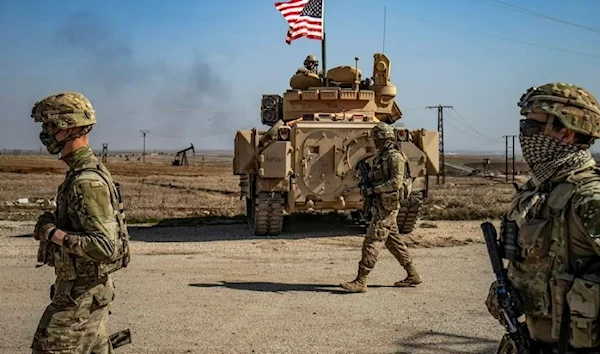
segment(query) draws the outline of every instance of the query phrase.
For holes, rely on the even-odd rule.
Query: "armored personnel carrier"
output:
[[[390,81],[390,60],[383,53],[375,53],[372,77],[363,80],[357,57],[354,66],[339,66],[328,70],[325,76],[302,68],[290,79],[290,88],[281,95],[262,95],[261,121],[266,127],[262,130],[256,129],[237,131],[234,142],[233,174],[240,176],[240,189],[245,198],[248,222],[256,235],[278,235],[282,232],[284,214],[300,212],[339,212],[350,214],[358,222],[364,222],[363,203],[356,166],[359,161],[372,159],[376,152],[370,129],[380,122],[392,124],[401,119],[402,113],[395,100],[396,88]],[[438,131],[396,129],[399,146],[408,157],[412,190],[409,197],[402,201],[397,224],[401,233],[413,231],[423,200],[428,195],[428,176],[439,172]]]

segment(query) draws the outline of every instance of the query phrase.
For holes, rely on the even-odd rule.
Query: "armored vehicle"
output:
[[[373,76],[363,80],[357,57],[354,66],[338,66],[327,71],[326,75],[301,68],[290,78],[290,87],[282,95],[263,95],[261,106],[261,122],[268,127],[262,130],[256,129],[237,131],[234,142],[233,174],[240,176],[240,189],[245,198],[248,222],[256,235],[279,235],[282,230],[284,214],[300,212],[336,212],[350,214],[358,222],[364,219],[362,194],[358,185],[359,177],[355,169],[359,161],[372,159],[376,152],[370,129],[380,122],[393,124],[403,116],[395,100],[396,88],[390,81],[390,60],[383,53],[374,53]],[[398,144],[408,158],[412,187],[411,195],[402,202],[398,220],[399,230],[403,233],[411,232],[428,189],[428,176],[439,172],[438,151],[438,131],[397,129]]]

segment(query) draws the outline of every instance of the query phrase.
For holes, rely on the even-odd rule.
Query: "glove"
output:
[[[498,303],[496,295],[497,285],[497,281],[495,281],[491,284],[488,295],[485,301],[485,304],[490,314],[503,325],[505,324],[504,318],[501,314],[501,310]]]
[[[501,309],[498,303],[497,296],[497,281],[494,281],[491,285],[488,295],[485,302],[487,308],[489,313],[504,326],[507,324],[505,319],[501,312]],[[509,291],[512,298],[515,306],[515,310],[522,308],[522,303],[520,299],[512,287],[507,286],[507,290]],[[520,313],[516,313],[517,317],[521,315]]]
[[[47,231],[55,226],[55,222],[56,222],[54,214],[48,212],[43,213],[45,214],[40,215],[34,229],[34,238],[39,241],[40,240],[46,240],[45,237]]]

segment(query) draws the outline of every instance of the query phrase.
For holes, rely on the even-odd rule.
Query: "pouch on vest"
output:
[[[570,327],[571,335],[569,340],[571,345],[576,348],[585,348],[594,347],[600,345],[599,336],[599,331],[598,314],[600,307],[600,278],[593,281],[584,278],[576,278],[571,288],[567,293],[566,300],[570,309]]]
[[[383,165],[380,163],[374,163],[372,167],[372,170],[373,182],[378,183],[385,180],[385,173]]]
[[[531,219],[526,223],[522,224],[519,230],[518,244],[521,248],[522,256],[525,258],[538,258],[545,257],[549,253],[551,239],[547,233],[543,232],[550,222],[549,220],[535,219]]]
[[[381,202],[382,207],[387,211],[392,211],[398,208],[399,207],[400,193],[399,191],[395,191],[391,192],[388,192],[382,193],[379,195]]]
[[[64,248],[61,248],[55,251],[54,256],[55,273],[57,277],[57,280],[68,281],[77,279],[77,273],[73,258],[73,257],[64,250]]]
[[[549,256],[550,244],[550,239],[549,235],[552,224],[551,220],[532,219],[526,223],[521,225],[519,232],[518,243],[521,248],[521,253],[524,261],[515,263],[514,267],[511,267],[509,277],[512,281],[514,287],[517,289],[523,305],[523,312],[529,315],[541,315],[546,316],[550,315],[550,304],[551,300],[548,291],[548,280],[550,275],[551,267],[553,257]]]
[[[92,303],[90,309],[90,313],[96,310],[104,307],[108,305],[113,301],[115,297],[115,293],[113,283],[112,285],[112,280],[109,279],[102,287],[97,289],[97,291],[93,293]]]

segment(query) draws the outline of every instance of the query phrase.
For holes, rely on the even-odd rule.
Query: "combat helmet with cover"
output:
[[[378,124],[372,128],[372,131],[373,139],[378,140],[382,140],[395,139],[396,136],[395,131],[393,127],[385,123],[380,123]]]
[[[316,65],[318,64],[318,60],[315,55],[309,55],[305,58],[304,62],[304,65],[311,64]]]
[[[96,116],[95,111],[90,101],[82,93],[66,91],[50,95],[35,103],[32,110],[31,115],[35,122],[50,123],[54,124],[60,129],[68,129],[77,127],[88,126],[96,123]]]
[[[521,115],[525,116],[529,113],[545,113],[558,119],[564,126],[573,131],[589,137],[593,139],[600,138],[600,106],[596,98],[587,90],[579,86],[566,83],[557,82],[555,83],[548,83],[538,87],[532,87],[523,94],[518,103]]]
[[[96,116],[95,111],[90,101],[81,93],[70,91],[56,93],[48,96],[34,104],[31,112],[31,116],[35,122],[39,122],[43,123],[43,130],[40,134],[40,140],[51,154],[55,154],[61,151],[67,141],[83,136],[91,131],[92,127],[96,122]],[[62,141],[58,142],[52,132],[53,127],[63,130],[74,128],[83,127],[82,130]]]

